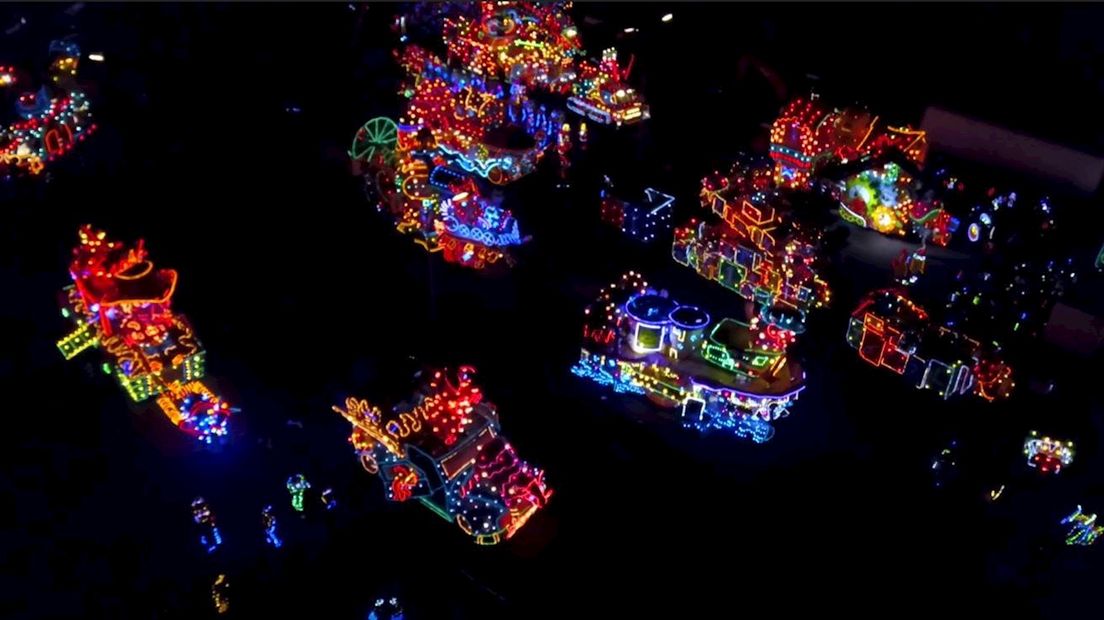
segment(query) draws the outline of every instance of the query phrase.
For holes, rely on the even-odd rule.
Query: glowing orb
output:
[[[873,228],[879,232],[886,233],[895,231],[898,227],[898,222],[892,210],[883,206],[879,206],[873,210],[871,219]]]
[[[971,242],[977,242],[980,236],[980,227],[978,223],[974,222],[969,225],[968,230],[968,237]]]

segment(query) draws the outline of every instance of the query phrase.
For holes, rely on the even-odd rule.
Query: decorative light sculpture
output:
[[[935,390],[943,400],[962,394],[973,394],[990,401],[1009,396],[1014,386],[1011,368],[999,359],[996,351],[961,333],[933,322],[926,311],[908,298],[903,290],[882,289],[868,293],[852,313],[846,336],[847,343],[857,351],[862,360],[874,366],[887,368],[903,377],[918,388]]]
[[[1028,465],[1045,474],[1058,474],[1065,467],[1072,463],[1075,453],[1073,441],[1062,441],[1046,436],[1040,436],[1034,429],[1024,441],[1024,452]]]
[[[1097,525],[1097,514],[1084,514],[1080,504],[1072,513],[1061,520],[1060,524],[1071,526],[1066,539],[1066,544],[1072,546],[1091,546],[1104,531],[1104,525]]]
[[[421,373],[421,384],[411,402],[398,404],[387,414],[363,400],[349,397],[343,407],[332,408],[353,424],[352,443],[364,468],[369,472],[380,476],[388,500],[400,502],[417,500],[443,518],[453,522],[479,544],[496,544],[513,536],[552,497],[552,491],[544,482],[544,471],[519,458],[511,445],[502,437],[496,409],[473,382],[474,368],[462,365],[454,374],[446,369]]]
[[[105,372],[113,375],[133,401],[140,402],[153,398],[164,414],[178,427],[207,444],[228,435],[228,418],[236,411],[200,381],[205,375],[205,353],[186,318],[172,310],[171,301],[177,287],[177,271],[169,269],[155,269],[141,240],[132,248],[107,238],[106,233],[85,225],[79,230],[80,244],[74,249],[69,271],[74,284],[65,288],[62,297],[62,315],[76,323],[75,329],[56,344],[66,360],[92,347],[100,346],[109,360],[104,364]]]
[[[701,430],[720,428],[761,443],[770,439],[774,431],[770,423],[789,414],[789,409],[804,387],[804,371],[785,354],[796,333],[805,329],[796,311],[778,307],[766,308],[747,322],[729,318],[714,322],[708,313],[698,307],[682,305],[651,288],[637,272],[630,272],[603,290],[597,301],[587,307],[584,328],[584,346],[572,372],[621,393],[644,394],[661,406],[679,409],[683,424]]]

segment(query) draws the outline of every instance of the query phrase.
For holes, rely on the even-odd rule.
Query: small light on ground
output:
[[[637,29],[633,27],[628,27],[624,29],[625,34],[626,33],[632,33],[637,32]]]
[[[665,23],[668,22],[672,21],[673,17],[673,13],[669,13],[662,16],[661,21]]]
[[[104,62],[104,55],[100,53],[90,53],[88,56],[89,60],[97,62]]]

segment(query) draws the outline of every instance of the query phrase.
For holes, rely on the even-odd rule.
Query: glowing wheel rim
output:
[[[411,199],[420,200],[424,200],[429,198],[433,195],[428,185],[425,181],[425,177],[409,176],[403,179],[401,186],[401,190],[404,196]]]
[[[362,466],[366,471],[372,474],[375,474],[379,472],[379,466],[375,457],[370,454],[365,454],[360,457],[360,459]]]
[[[498,165],[494,166],[488,171],[487,178],[490,182],[496,185],[504,185],[509,182],[509,178],[505,171]]]
[[[363,161],[373,161],[378,158],[386,162],[392,159],[398,139],[398,128],[395,122],[385,117],[376,117],[364,124],[356,133],[349,154],[354,160]]]

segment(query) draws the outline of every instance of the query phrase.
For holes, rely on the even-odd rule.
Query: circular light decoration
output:
[[[205,387],[200,384],[194,384],[183,385],[184,395],[179,408],[181,419],[178,426],[195,435],[203,442],[210,444],[215,437],[225,437],[228,432],[228,419],[234,410],[224,401],[207,391]]]
[[[968,237],[971,242],[977,242],[980,237],[980,225],[976,222],[974,222],[969,225],[968,230]]]
[[[870,220],[872,228],[884,234],[895,231],[900,227],[899,223],[891,209],[884,206],[878,206],[872,211]]]
[[[364,124],[356,133],[349,154],[354,160],[370,161],[377,157],[381,158],[385,161],[389,161],[393,154],[398,138],[398,131],[396,123],[387,117],[376,117]]]

